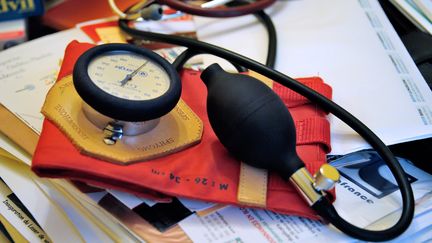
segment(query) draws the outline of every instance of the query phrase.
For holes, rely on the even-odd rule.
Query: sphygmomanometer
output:
[[[321,176],[315,177],[310,174],[296,152],[295,148],[296,142],[295,127],[290,113],[278,96],[264,84],[249,76],[225,72],[218,64],[211,65],[202,72],[201,78],[208,88],[207,106],[208,116],[212,127],[220,141],[233,156],[246,163],[256,167],[277,171],[283,179],[292,183],[311,208],[341,231],[356,238],[369,241],[380,241],[392,239],[403,233],[408,227],[413,218],[414,208],[413,192],[404,171],[387,146],[363,123],[337,104],[295,80],[273,69],[274,60],[267,63],[270,67],[233,52],[208,43],[180,36],[169,35],[140,30],[131,27],[131,22],[138,18],[155,20],[163,18],[159,3],[190,14],[214,17],[229,17],[255,13],[272,4],[273,0],[259,0],[212,8],[199,5],[190,5],[183,1],[172,0],[142,1],[132,7],[125,13],[117,9],[113,0],[109,0],[112,7],[120,16],[119,25],[122,31],[134,38],[167,43],[188,47],[172,65],[159,56],[145,49],[127,44],[111,44],[94,47],[81,56],[74,69],[74,82],[78,92],[89,106],[89,114],[94,109],[112,118],[128,121],[154,120],[172,109],[180,97],[181,83],[176,72],[191,57],[198,54],[210,54],[226,59],[241,70],[249,69],[265,76],[300,94],[333,114],[352,128],[374,148],[386,163],[393,174],[401,192],[403,204],[400,219],[390,228],[379,231],[368,230],[357,227],[341,218],[326,195],[326,191],[330,189],[340,177],[338,171],[330,166],[324,166]],[[112,70],[107,69],[106,63],[113,61],[120,61],[123,59],[136,63],[126,76],[117,76],[116,65],[112,65]],[[110,140],[106,143],[113,143],[121,134],[113,124]],[[142,87],[127,85],[132,78],[149,80],[143,83]],[[119,89],[109,83],[112,78],[121,81],[120,86],[129,88]],[[132,134],[137,129],[149,129],[147,127],[129,129]],[[141,110],[152,110],[147,113],[138,112]],[[229,84],[230,93],[225,91]],[[274,59],[273,53],[269,59]],[[100,119],[95,115],[94,120]]]

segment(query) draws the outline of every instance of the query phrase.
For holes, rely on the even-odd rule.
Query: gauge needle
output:
[[[131,73],[126,75],[124,79],[120,81],[121,86],[123,86],[135,76],[149,61],[148,60],[144,63]]]

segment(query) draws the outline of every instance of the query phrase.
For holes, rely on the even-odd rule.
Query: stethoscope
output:
[[[254,71],[271,79],[300,94],[333,114],[352,128],[373,147],[387,164],[395,178],[400,189],[403,203],[401,216],[395,225],[385,230],[375,231],[359,228],[342,219],[326,196],[326,191],[333,180],[337,180],[338,173],[331,168],[327,168],[328,176],[324,178],[324,183],[320,183],[307,170],[295,150],[295,130],[291,115],[275,93],[255,79],[244,75],[227,73],[217,64],[213,64],[202,72],[201,78],[208,88],[207,106],[209,119],[213,129],[221,142],[237,159],[256,167],[278,171],[283,178],[291,182],[298,190],[307,203],[324,219],[328,221],[341,231],[353,237],[368,241],[380,241],[389,240],[398,236],[406,230],[412,221],[414,210],[414,201],[412,189],[402,168],[390,150],[369,128],[343,108],[327,98],[287,76],[277,71],[241,55],[214,45],[185,37],[155,33],[135,29],[129,25],[130,21],[138,18],[149,19],[160,19],[162,14],[159,5],[154,5],[152,1],[141,1],[124,13],[117,8],[113,0],[108,0],[115,12],[120,15],[119,26],[122,31],[135,38],[161,42],[187,47],[188,49],[181,54],[173,64],[179,71],[188,59],[197,54],[211,54],[225,59],[234,64]],[[156,2],[190,14],[213,17],[227,17],[238,16],[253,13],[272,4],[275,0],[264,0],[252,2],[250,4],[231,7],[204,8],[200,6],[191,6],[182,1],[172,0],[158,0]],[[224,88],[229,84],[233,94],[238,93],[243,95],[228,95]],[[248,114],[238,112],[238,107],[248,107]],[[238,122],[227,124],[225,117],[229,117]],[[230,106],[222,105],[230,102]]]

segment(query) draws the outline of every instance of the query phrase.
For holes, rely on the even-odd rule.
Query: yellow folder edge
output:
[[[15,243],[16,242],[29,242],[28,240],[24,238],[18,230],[14,227],[1,215],[0,216],[0,221],[4,226],[9,234]]]

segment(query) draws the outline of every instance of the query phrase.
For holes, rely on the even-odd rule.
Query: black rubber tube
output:
[[[274,68],[275,63],[276,59],[277,47],[277,33],[273,22],[271,18],[267,14],[264,10],[260,10],[250,14],[253,14],[264,26],[267,32],[268,36],[267,54],[266,59],[266,65],[271,68]],[[178,60],[180,61],[186,58],[183,63],[183,64],[190,58],[195,55],[201,54],[196,52],[192,56],[191,53],[184,53],[189,56],[183,56]],[[231,2],[230,6],[231,5],[236,6],[242,6],[250,4],[247,2],[236,1],[238,2]],[[232,62],[231,63],[239,72],[243,72],[248,71],[244,68]],[[125,11],[128,13],[132,7],[130,7]],[[153,1],[149,1],[149,4],[153,3]]]
[[[329,111],[344,122],[353,129],[369,143],[378,153],[386,163],[394,176],[397,183],[400,189],[403,204],[401,216],[397,223],[390,228],[383,231],[376,231],[364,230],[368,234],[352,235],[352,231],[341,228],[343,232],[363,240],[376,241],[389,240],[396,237],[401,234],[407,229],[411,222],[414,214],[414,199],[412,190],[410,185],[401,166],[387,146],[366,126],[360,121],[344,109],[329,99],[291,78],[275,70],[269,68],[249,58],[217,46],[200,41],[179,36],[161,34],[137,30],[129,27],[127,20],[119,20],[119,27],[124,31],[133,37],[164,42],[187,47],[199,52],[211,54],[228,60],[231,62],[237,63],[247,68],[263,75],[289,88],[317,104],[325,110]],[[328,217],[333,217],[335,214],[327,214]],[[347,222],[339,217],[337,221],[341,220]],[[326,220],[333,221],[329,218]]]
[[[265,65],[271,68],[274,68],[276,59],[277,47],[277,33],[274,25],[272,20],[268,14],[263,10],[259,10],[259,11],[253,13],[253,14],[264,26],[267,32],[268,36],[267,55]],[[233,6],[239,6],[251,4],[249,2],[245,1],[233,1],[226,4],[226,5],[230,7]]]
[[[180,72],[186,62],[191,58],[197,55],[202,54],[188,48],[179,55],[172,64],[178,72]],[[231,63],[236,69],[239,72],[246,72],[247,70],[247,69],[235,63]]]
[[[263,11],[259,11],[255,13],[254,14],[254,15],[265,27],[267,31],[268,35],[268,44],[266,62],[266,66],[271,67],[269,68],[274,68],[275,66],[277,47],[277,36],[275,27],[270,17]]]
[[[337,228],[343,232],[353,237],[366,241],[386,241],[393,238],[397,237],[400,233],[405,231],[406,227],[403,225],[399,224],[384,230],[376,231],[363,229],[353,225],[340,217],[333,205],[325,198],[322,198],[311,207],[323,218],[326,219]]]

